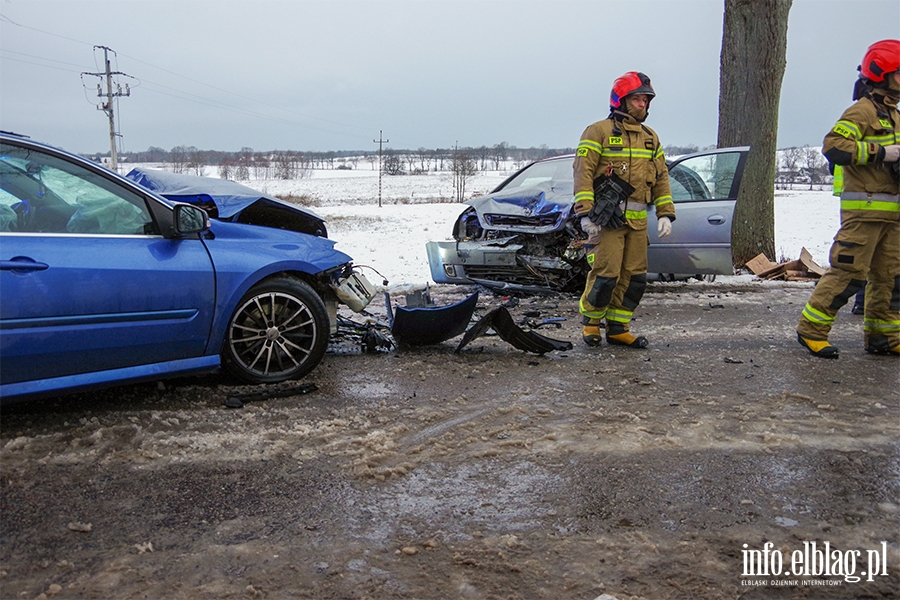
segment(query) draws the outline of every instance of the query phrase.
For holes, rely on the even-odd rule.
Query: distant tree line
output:
[[[202,150],[192,146],[177,146],[169,150],[152,146],[145,151],[119,153],[119,159],[132,163],[158,163],[167,165],[173,172],[200,175],[210,175],[210,169],[216,170],[220,177],[237,180],[260,179],[300,179],[314,169],[378,169],[379,154],[374,151],[258,151],[245,147],[236,152]],[[479,172],[504,169],[510,161],[519,167],[541,158],[574,152],[574,148],[551,148],[545,145],[520,149],[504,142],[493,146],[426,149],[384,149],[381,159],[381,167],[386,175],[424,174],[430,172],[456,172],[462,164],[466,169]],[[97,160],[109,154],[99,154],[92,157]]]
[[[378,153],[371,151],[258,151],[245,147],[236,152],[201,150],[193,146],[177,146],[169,150],[152,146],[145,151],[120,153],[119,158],[131,163],[158,163],[167,165],[173,172],[205,176],[214,169],[220,177],[233,180],[270,179],[290,180],[304,178],[314,169],[378,169]],[[504,142],[491,146],[407,150],[388,148],[382,152],[382,173],[393,176],[425,174],[432,172],[448,172],[454,175],[457,192],[463,196],[466,180],[479,172],[503,170],[511,162],[514,167],[520,167],[539,159],[574,152],[574,148],[551,148],[545,145],[519,149]],[[831,183],[831,174],[819,149],[806,146],[788,148],[780,151],[776,175],[776,188],[783,189],[805,186],[814,189]],[[668,145],[663,148],[668,158],[712,149],[716,146]],[[97,160],[109,154],[99,154],[92,157]]]
[[[366,167],[372,170],[377,170],[378,154],[373,151],[258,151],[245,147],[236,152],[198,149],[194,146],[177,146],[169,150],[153,146],[144,151],[122,152],[118,156],[132,163],[158,163],[170,165],[174,172],[197,174],[206,173],[207,166],[218,169],[222,177],[246,179],[249,173],[259,178],[292,179],[311,169],[355,169]],[[415,150],[386,148],[382,157],[382,168],[387,175],[423,174],[434,171],[452,171],[461,154],[471,159],[477,171],[501,170],[509,162],[521,166],[542,158],[574,152],[574,148],[551,148],[546,145],[521,149],[503,142],[492,146],[426,149],[421,147]],[[683,155],[709,148],[689,145],[664,147],[667,156]],[[107,154],[99,154],[92,157],[98,160]]]

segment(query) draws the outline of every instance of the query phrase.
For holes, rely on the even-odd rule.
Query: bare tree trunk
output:
[[[740,267],[761,252],[775,260],[774,227],[774,188],[776,163],[778,112],[782,82],[786,64],[787,26],[792,0],[725,0],[723,35],[720,63],[720,83],[718,147],[750,146],[751,150],[744,173],[732,222],[732,255],[735,266]]]

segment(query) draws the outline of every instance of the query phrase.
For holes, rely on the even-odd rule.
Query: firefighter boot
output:
[[[867,353],[878,355],[887,355],[900,356],[900,344],[890,345],[888,338],[882,335],[870,336],[866,341],[865,348]]]
[[[583,340],[585,344],[591,347],[598,347],[602,342],[602,336],[601,332],[602,324],[600,320],[584,317],[582,318],[583,326]]]
[[[799,332],[798,335],[798,342],[810,351],[815,356],[822,358],[837,359],[839,356],[839,351],[837,347],[832,345],[826,340],[815,340],[803,337]]]
[[[643,336],[633,336],[630,332],[623,324],[617,323],[608,323],[606,335],[607,342],[611,345],[622,345],[637,348],[646,348],[649,344],[648,340]]]

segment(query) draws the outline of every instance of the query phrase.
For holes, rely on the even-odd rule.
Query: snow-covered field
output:
[[[416,287],[431,281],[424,244],[430,240],[451,238],[452,223],[465,206],[457,204],[384,204],[378,208],[376,199],[374,203],[359,205],[326,204],[312,207],[318,214],[327,219],[330,237],[337,241],[337,248],[352,256],[356,264],[370,265],[379,270],[390,283],[390,288],[404,284]],[[839,201],[828,192],[780,191],[776,195],[776,236],[775,245],[778,256],[768,258],[775,260],[799,258],[801,250],[804,246],[819,265],[826,267],[832,239],[839,226]],[[718,278],[724,282],[731,278]]]
[[[300,180],[254,180],[241,182],[267,194],[280,197],[294,197],[326,220],[330,238],[337,242],[336,247],[353,257],[355,264],[369,266],[377,270],[381,277],[367,271],[366,276],[376,284],[387,278],[391,290],[422,287],[431,281],[424,245],[429,240],[450,239],[453,222],[464,206],[453,201],[453,184],[449,173],[431,173],[424,175],[383,176],[381,182],[381,206],[379,206],[379,180],[377,171],[360,169],[356,170],[314,170]],[[798,258],[802,248],[806,248],[818,264],[827,267],[829,247],[839,226],[839,201],[828,191],[776,190],[775,195],[775,245],[777,256],[769,258],[775,261]],[[480,173],[467,183],[467,197],[488,192],[514,172],[511,167],[507,170]],[[207,175],[214,176],[214,169],[207,168]],[[749,279],[753,277],[740,275],[734,277]],[[731,278],[718,278],[727,282]],[[152,168],[160,165],[145,165]]]

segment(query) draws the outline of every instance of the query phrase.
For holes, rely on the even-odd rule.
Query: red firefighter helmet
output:
[[[859,69],[862,76],[875,83],[883,82],[886,75],[900,69],[900,40],[892,39],[877,41],[867,49]]]
[[[651,83],[650,78],[641,72],[630,71],[615,80],[611,91],[610,100],[610,106],[613,108],[620,108],[622,99],[629,95],[636,94],[646,94],[649,100],[656,96]]]

